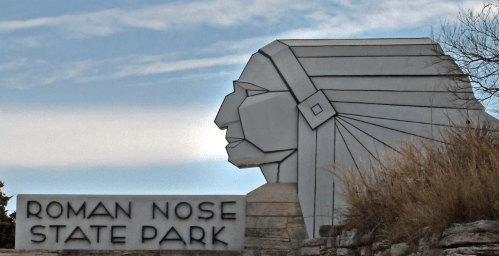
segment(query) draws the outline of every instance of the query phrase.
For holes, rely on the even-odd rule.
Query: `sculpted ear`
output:
[[[307,122],[313,130],[331,118],[337,115],[337,113],[330,102],[326,97],[322,90],[319,90],[311,96],[304,101],[299,104],[298,108],[305,118]]]
[[[294,99],[289,92],[270,92],[246,98],[239,108],[239,112],[244,133],[245,139],[249,141],[263,152],[270,152],[279,151],[297,148],[298,124],[298,113]]]

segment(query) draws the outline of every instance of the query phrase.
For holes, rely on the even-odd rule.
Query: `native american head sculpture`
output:
[[[364,39],[342,40],[276,40],[252,55],[239,79],[234,82],[234,92],[226,96],[215,121],[218,127],[227,130],[226,138],[229,143],[226,147],[230,162],[240,168],[259,166],[268,183],[298,183],[298,194],[309,237],[314,237],[318,235],[320,225],[333,224],[333,207],[343,207],[344,203],[340,195],[342,187],[335,166],[342,165],[357,168],[386,151],[397,151],[399,141],[419,137],[439,141],[440,128],[468,119],[486,119],[497,125],[497,120],[485,113],[480,103],[475,99],[470,83],[451,79],[457,69],[451,58],[444,56],[440,46],[429,38],[415,39]],[[455,84],[459,91],[452,91],[449,86]]]

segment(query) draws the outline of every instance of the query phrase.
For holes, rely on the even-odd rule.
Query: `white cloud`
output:
[[[165,30],[184,28],[192,26],[207,25],[217,27],[233,26],[249,22],[256,18],[262,18],[270,22],[276,21],[288,10],[305,8],[301,1],[279,0],[268,1],[264,0],[235,0],[231,1],[221,0],[212,0],[210,1],[202,1],[186,4],[174,4],[151,6],[136,10],[113,9],[96,12],[70,15],[63,15],[55,17],[45,17],[25,20],[5,21],[0,22],[0,33],[44,27],[55,27],[61,29],[70,37],[103,36],[119,32],[127,28],[137,28],[167,31]]]
[[[301,10],[293,21],[297,22],[296,29],[237,40],[222,40],[211,45],[182,52],[163,54],[138,54],[93,60],[55,62],[42,60],[25,59],[7,63],[0,63],[0,86],[23,89],[63,82],[83,82],[118,79],[133,76],[145,76],[179,71],[245,63],[251,53],[276,38],[344,38],[378,30],[397,30],[422,26],[438,25],[440,19],[455,19],[460,7],[464,9],[482,6],[477,1],[469,0],[458,2],[447,0],[442,1],[418,0],[407,2],[396,0],[375,1],[371,0],[362,0],[358,1],[342,0],[325,2],[311,1],[305,3],[301,1],[266,1],[262,0],[244,1],[232,1],[212,0],[208,2],[152,6],[137,10],[112,9],[99,12],[20,21],[0,21],[0,33],[15,30],[47,26],[52,26],[66,30],[72,35],[82,35],[115,33],[128,27],[164,30],[191,25],[207,24],[213,26],[228,26],[241,24],[260,17],[265,18],[267,23],[280,23],[285,11],[295,8]],[[34,45],[40,44],[40,38],[27,38],[24,43]]]
[[[102,166],[127,167],[136,166],[175,164],[212,160],[226,157],[225,148],[224,131],[220,131],[214,123],[215,109],[209,110],[192,108],[188,109],[135,108],[85,109],[69,109],[65,110],[47,109],[25,109],[2,107],[0,113],[0,167],[16,167],[27,168],[34,167],[63,168],[74,168]]]
[[[27,37],[1,37],[0,40],[0,50],[6,51],[15,50],[38,47],[42,45],[43,39],[40,37],[29,36]]]
[[[249,60],[250,54],[240,54],[209,58],[171,60],[171,54],[159,55],[150,55],[146,54],[142,55],[135,54],[124,57],[119,57],[97,60],[70,61],[62,62],[57,62],[42,60],[20,58],[10,62],[0,63],[0,86],[22,90],[63,82],[76,82],[76,83],[97,81],[118,79],[133,76],[143,76],[168,73],[172,72],[213,67],[218,66],[226,66],[245,63]],[[214,73],[219,74],[219,70]]]
[[[26,64],[26,59],[24,58],[20,58],[18,59],[13,61],[2,63],[0,63],[0,71],[7,70],[13,70],[18,69],[22,67]]]
[[[296,29],[281,33],[279,37],[286,38],[343,38],[350,37],[375,30],[394,30],[408,28],[413,28],[424,25],[434,25],[438,26],[441,19],[455,20],[460,9],[466,10],[470,8],[480,8],[484,3],[473,0],[455,1],[446,0],[442,1],[422,0],[407,1],[391,0],[378,1],[368,0],[352,1],[354,0],[338,0],[331,2],[341,7],[341,11],[335,11],[335,8],[315,8],[315,11],[308,15],[313,25]]]
[[[134,75],[139,76],[185,70],[190,69],[201,68],[225,65],[231,65],[236,64],[245,63],[249,60],[250,56],[249,54],[242,54],[238,55],[233,55],[225,56],[214,58],[194,59],[190,60],[183,60],[171,62],[165,62],[159,61],[151,63],[143,64],[129,65],[125,67],[121,70],[113,75],[112,77],[120,78]]]

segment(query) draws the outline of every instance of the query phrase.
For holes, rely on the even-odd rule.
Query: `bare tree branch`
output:
[[[448,71],[451,74],[462,73],[451,77],[455,80],[463,82],[467,81],[471,82],[475,90],[476,97],[483,103],[489,102],[493,99],[499,97],[499,0],[495,0],[492,2],[486,2],[482,8],[477,10],[461,10],[457,18],[459,20],[453,23],[446,21],[442,22],[439,34],[433,37],[442,47],[445,53],[453,57],[458,70],[451,67]],[[453,90],[462,90],[463,88],[458,86]],[[442,54],[438,56],[446,56]]]

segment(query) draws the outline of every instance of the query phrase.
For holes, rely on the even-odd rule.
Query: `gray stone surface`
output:
[[[279,151],[268,153],[262,151],[247,141],[243,141],[235,147],[227,147],[227,152],[229,156],[229,161],[235,165],[241,168],[252,167],[256,167],[263,164],[268,163],[277,162],[281,161],[296,151],[294,150],[289,150]]]
[[[260,165],[260,168],[265,178],[268,183],[277,183],[278,177],[278,170],[279,164],[275,163],[269,163],[271,164],[266,164]]]
[[[288,92],[270,92],[246,98],[239,108],[239,112],[245,137],[249,141],[251,142],[261,150],[265,152],[270,152],[297,148],[297,123],[298,113],[292,95]]]
[[[389,249],[391,248],[391,243],[387,240],[381,240],[383,241],[374,242],[372,246],[372,250],[377,251],[379,251]]]
[[[499,243],[499,234],[493,233],[483,232],[485,233],[457,233],[449,235],[440,240],[439,245],[445,247],[456,247],[464,245],[489,244],[487,243]]]
[[[353,253],[352,249],[346,248],[338,248],[337,250],[337,254],[338,256],[342,256],[353,255]]]
[[[294,184],[266,184],[247,194],[247,216],[245,237],[245,245],[246,251],[251,250],[248,255],[299,255],[301,245],[301,241],[307,237],[305,226],[298,202],[297,191],[297,186],[295,182]]]
[[[16,249],[37,249],[66,250],[70,249],[101,250],[123,250],[128,249],[139,250],[228,250],[235,251],[243,249],[246,208],[246,197],[221,195],[203,196],[161,195],[17,195]],[[216,242],[215,238],[226,243]],[[167,218],[161,211],[168,214]],[[101,224],[101,228],[94,227]]]
[[[246,223],[246,228],[274,228],[279,229],[286,228],[287,226],[288,221],[288,217],[271,217],[265,216],[259,217],[251,216],[247,216]]]
[[[321,90],[320,90],[315,93],[299,104],[298,103],[298,108],[312,129],[316,128],[337,114],[333,107],[324,94]]]
[[[227,129],[226,138],[228,142],[232,142],[239,141],[243,139],[244,139],[244,134],[242,128],[242,126],[240,122],[236,121],[237,122],[232,122],[228,124],[228,127],[230,128]]]
[[[399,56],[395,57],[354,57],[356,58],[346,57],[318,58],[298,58],[306,73],[310,76],[345,76],[389,75],[439,75],[444,74],[446,70],[454,65],[452,62],[441,62],[437,57],[431,56]]]
[[[251,83],[241,81],[237,81],[237,80],[233,83],[239,86],[245,90],[250,91],[260,91],[266,92],[267,90],[263,88],[258,86]]]
[[[261,94],[268,92],[269,91],[254,90],[252,91],[247,91],[248,96],[253,96]]]
[[[299,118],[298,130],[300,131],[298,139],[298,195],[309,237],[310,238],[314,238],[315,230],[314,232],[315,224],[314,212],[315,200],[315,191],[311,190],[311,188],[315,188],[316,174],[316,144],[317,140],[316,137],[317,130],[312,130],[304,118],[300,113]]]
[[[319,237],[320,225],[342,222],[335,209],[344,208],[345,204],[340,196],[343,185],[337,177],[339,165],[360,169],[368,164],[372,157],[380,157],[385,151],[396,152],[400,141],[421,138],[440,140],[440,129],[450,125],[450,120],[460,125],[468,120],[488,120],[495,126],[499,126],[499,121],[485,113],[474,98],[470,83],[452,81],[449,67],[456,67],[449,57],[435,56],[442,53],[440,46],[429,38],[408,39],[303,40],[277,40],[262,48],[252,56],[235,85],[236,95],[242,89],[247,98],[241,103],[241,98],[225,100],[221,108],[232,108],[231,111],[220,111],[216,123],[221,129],[228,128],[227,134],[229,161],[239,167],[249,167],[260,166],[269,181],[278,183],[298,182],[298,196],[309,238]],[[468,102],[457,99],[452,92],[458,86],[457,96],[472,100]],[[287,95],[287,99],[276,100],[275,95]],[[232,124],[242,121],[242,140],[240,127]],[[269,163],[278,164],[276,176],[274,166],[270,167]],[[327,118],[313,120],[329,112]],[[322,101],[315,98],[323,92]],[[299,114],[289,114],[298,109]]]
[[[440,50],[440,47],[436,48],[436,45],[432,44],[422,45],[419,47],[414,47],[410,45],[375,45],[367,47],[363,47],[348,45],[337,45],[333,46],[329,45],[319,46],[296,46],[290,47],[297,58],[304,57],[313,57],[336,56],[379,56],[388,55],[397,56],[395,55],[405,56],[434,55],[436,51]]]
[[[301,250],[301,254],[299,255],[306,256],[314,256],[321,255],[321,253],[320,248],[316,247],[309,247],[307,248],[302,248]]]
[[[230,123],[241,120],[239,118],[238,108],[224,107],[222,106],[237,106],[241,105],[244,100],[247,98],[246,91],[234,82],[234,92],[226,96],[217,116],[214,122],[220,127],[227,127]]]
[[[261,88],[271,91],[286,91],[288,90],[284,82],[281,78],[279,74],[270,60],[259,53],[254,53],[248,62],[238,81],[250,83],[255,85]]]
[[[477,101],[471,93],[459,93],[457,94],[461,100],[456,99],[456,94],[450,92],[412,92],[410,97],[403,97],[408,93],[401,91],[348,91],[324,90],[325,95],[329,101],[334,102],[362,103],[367,104],[397,105],[408,106],[427,106],[443,108],[458,108],[477,109],[482,110],[483,106]]]
[[[333,207],[338,207],[343,201],[341,194],[341,189],[342,185],[337,172],[334,168],[334,143],[335,138],[334,134],[335,130],[335,123],[334,119],[330,119],[317,129],[317,148],[322,150],[317,150],[316,157],[316,178],[315,185],[319,188],[315,193],[315,201],[322,203],[316,204],[315,213],[316,218],[315,223],[315,237],[320,236],[319,234],[320,226],[333,224],[332,221],[334,212],[333,211]],[[334,201],[335,206],[332,205]]]
[[[353,229],[355,230],[346,230],[341,233],[337,238],[337,242],[336,246],[338,247],[342,247],[347,248],[355,247],[359,244],[358,241],[358,234],[357,230]]]
[[[320,238],[316,238],[306,239],[302,241],[302,247],[310,247],[321,246],[326,245],[327,239],[328,238],[322,237],[318,237]]]
[[[297,188],[297,183],[291,183],[289,184],[265,184],[247,194],[247,202],[263,202],[268,203],[275,202],[298,203]]]
[[[391,256],[404,256],[409,254],[410,252],[410,246],[405,243],[400,243],[396,244],[393,244],[390,249],[390,252]]]
[[[457,82],[447,77],[443,76],[438,77],[428,76],[381,76],[377,77],[367,76],[346,76],[344,77],[311,77],[311,79],[318,89],[327,90],[336,90],[341,91],[345,90],[358,91],[379,91],[434,92],[447,92],[454,86],[464,89],[457,91],[461,93],[474,93],[468,83],[462,82]]]
[[[459,224],[454,224],[443,232],[442,236],[448,236],[452,234],[461,233],[465,232],[468,233],[476,233],[487,232],[499,234],[499,222],[490,220],[481,220],[475,222]]]
[[[287,158],[280,164],[279,171],[279,177],[278,179],[280,183],[297,183],[298,181],[298,156],[297,152],[295,152]]]
[[[449,249],[444,250],[444,254],[447,255],[499,255],[499,244],[486,244],[488,245],[475,246],[461,247]]]
[[[302,216],[301,212],[300,207],[298,203],[289,203],[285,202],[279,203],[256,203],[248,202],[246,206],[248,210],[246,210],[248,215],[271,216]]]
[[[316,89],[300,64],[294,55],[288,47],[278,41],[274,41],[259,50],[265,53],[272,61],[284,79],[297,100],[298,102],[302,102],[315,93]]]
[[[372,39],[305,39],[307,40],[299,39],[284,39],[278,40],[281,42],[289,46],[325,46],[332,45],[336,46],[341,45],[366,46],[385,45],[393,46],[398,45],[416,45],[416,47],[420,47],[420,45],[434,45],[437,43],[429,38],[374,38]]]

